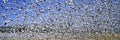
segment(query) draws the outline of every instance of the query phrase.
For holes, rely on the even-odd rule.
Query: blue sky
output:
[[[15,1],[14,0],[7,0],[7,2],[5,2],[5,4],[3,4],[4,1],[3,0],[0,0],[0,5],[1,7],[0,7],[0,12],[2,12],[0,13],[0,24],[2,24],[3,25],[4,24],[5,20],[3,19],[3,17],[2,17],[3,15],[9,15],[6,17],[7,19],[5,19],[8,20],[10,18],[10,19],[17,19],[15,18],[16,16],[15,14],[21,15],[20,14],[24,14],[23,10],[19,11],[19,9],[16,7],[15,3],[14,3]],[[24,0],[16,0],[17,3],[17,2],[19,7],[23,7],[23,9],[26,9],[26,10],[37,10],[37,8],[36,9],[30,8],[30,6],[28,6],[29,5],[31,4],[29,0],[25,0],[26,2],[27,7],[24,7],[23,2]],[[59,3],[62,3],[63,1],[59,0],[53,1],[52,4],[50,4],[48,3],[49,1],[46,1],[44,5],[42,5],[42,3],[38,3],[39,5],[42,5],[42,6],[39,6],[39,8],[38,9],[43,9],[43,8],[47,8],[48,6],[52,5],[53,8],[55,6],[55,2],[59,2]],[[34,11],[32,12],[27,11],[28,15],[31,15],[34,16],[36,12]],[[36,3],[36,0],[34,0],[31,2],[34,4]],[[20,20],[19,23],[22,22],[23,19],[22,19],[19,17],[20,19],[19,20]],[[7,10],[5,8],[9,7],[8,8],[12,8],[13,10],[10,9]],[[47,15],[48,18],[49,14],[43,14],[43,15]],[[54,12],[54,9],[50,10]],[[16,13],[14,14],[14,13]],[[43,16],[41,15],[41,16]],[[77,0],[78,1],[78,0]],[[3,7],[3,8],[2,8]],[[46,16],[45,17],[46,17]],[[34,19],[35,20],[35,19]]]
[[[52,10],[50,10],[52,14],[52,12],[56,12],[54,8],[56,3],[56,2],[61,3],[59,6],[60,7],[62,7],[63,4],[66,0],[60,1],[62,0],[60,0],[52,1],[52,4],[49,4],[50,1],[46,0],[44,4],[42,5],[43,4],[39,2],[38,4],[41,6],[36,6],[32,8],[33,7],[28,6],[31,4],[29,0],[25,0],[26,2],[26,6],[27,4],[26,8],[23,4],[24,2],[24,0],[16,0],[16,1],[18,4],[17,3],[18,6],[23,8],[25,10],[29,10],[28,11],[26,11],[27,15],[31,16],[29,15],[34,16],[35,16],[38,11],[38,9],[44,10],[44,14],[38,15],[40,16],[35,18],[32,20],[37,20],[40,21],[36,18],[40,18],[38,17],[42,16],[42,18],[52,17],[48,14],[47,10],[46,12],[44,8],[48,8],[50,6],[52,7],[50,9]],[[21,18],[23,17],[19,15],[22,15],[26,13],[24,11],[17,8],[14,2],[15,2],[15,0],[7,0],[9,1],[5,3],[7,4],[2,4],[3,2],[3,0],[0,0],[0,25],[3,25],[5,21],[2,16],[3,15],[8,15],[6,20],[11,19],[13,20],[16,19],[16,13],[17,15],[18,13],[19,17],[18,21],[19,19],[18,23],[22,23],[23,19]],[[84,0],[82,1],[78,0],[74,0],[75,2],[74,6],[82,6],[79,4],[86,4],[94,2],[94,0]],[[33,4],[37,4],[35,3],[38,1],[34,0],[32,2]],[[68,5],[63,9],[68,10],[68,8],[69,10]],[[113,3],[118,0],[110,0],[108,1],[112,1]],[[31,18],[29,17],[27,18],[28,20],[26,21],[30,22],[31,20],[28,19]],[[58,13],[61,13],[66,12],[63,10]],[[11,8],[14,10],[9,9],[7,10],[4,8]],[[67,0],[67,1],[71,1],[69,0]],[[31,10],[32,10],[34,11],[29,11]],[[100,1],[101,0],[99,0],[99,1]],[[93,4],[94,6],[94,3]],[[3,7],[3,8],[2,9],[2,7]],[[38,8],[35,8],[36,7]],[[79,11],[79,10],[78,9],[78,11]],[[14,13],[15,13],[15,14],[14,15]],[[14,23],[14,22],[13,21],[13,23]]]

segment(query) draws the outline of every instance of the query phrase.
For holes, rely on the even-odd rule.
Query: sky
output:
[[[37,10],[39,9],[43,10],[41,9],[45,10],[43,9],[46,8],[49,6],[50,6],[54,7],[56,2],[57,2],[61,3],[65,1],[64,0],[62,1],[60,0],[56,0],[52,1],[52,4],[49,4],[50,1],[46,0],[48,1],[44,1],[46,2],[43,4],[39,2],[38,2],[38,1],[39,0],[34,0],[30,2],[30,0],[25,0],[26,5],[27,5],[25,8],[24,4],[24,0],[16,0],[17,5],[15,4],[15,0],[0,0],[0,7],[1,5],[0,10],[0,24],[3,25],[4,25],[5,22],[10,22],[8,21],[13,20],[14,19],[15,21],[16,17],[16,16],[20,16],[19,17],[18,21],[19,19],[19,23],[22,23],[23,19],[22,20],[21,14],[24,14],[26,12],[28,16],[29,15],[34,16],[35,15]],[[32,8],[33,7],[30,7],[31,2],[32,4],[36,4],[37,2],[39,3],[38,4],[41,6],[36,6]],[[45,17],[46,18],[46,17],[50,17],[48,13],[47,15],[46,13],[42,15]],[[6,17],[6,19],[3,18],[3,17],[3,15],[8,15],[4,17]],[[20,9],[15,6],[22,7],[21,9]],[[25,10],[27,10],[27,11],[23,11],[22,8]],[[50,10],[54,12],[54,9]],[[8,10],[6,9],[4,8],[8,8]],[[33,8],[38,7],[35,9]],[[32,19],[35,20],[37,19]],[[78,1],[80,0],[76,0]],[[41,14],[40,16],[42,16]],[[28,19],[27,21],[29,21]],[[13,9],[10,9],[11,8]],[[31,10],[31,11],[30,12],[30,10]],[[33,10],[33,11],[32,12],[32,10]],[[45,15],[46,15],[47,16],[45,16]],[[28,18],[29,20],[29,17]],[[14,23],[14,22],[13,21],[13,23]],[[10,20],[9,20],[9,19],[10,19]]]
[[[56,4],[57,2],[62,4],[59,5],[57,6],[62,8],[63,9],[59,12],[57,13],[64,13],[65,11],[63,10],[68,10],[69,9],[68,6],[70,5],[68,5],[63,8],[61,7],[65,4],[62,3],[66,3],[64,2],[69,1],[68,3],[72,2],[73,0],[61,0],[63,1],[59,0],[55,0],[51,1],[47,0],[42,0],[46,2],[41,2],[37,0],[34,0],[30,2],[30,0],[24,0],[26,1],[22,0],[15,0],[17,1],[13,0],[0,0],[0,25],[4,25],[6,21],[7,22],[18,23],[23,23],[24,19],[23,15],[24,16],[27,14],[28,15],[26,19],[29,19],[25,21],[27,21],[27,23],[28,23],[32,21],[32,19],[38,21],[39,21],[38,18],[45,18],[49,17],[47,18],[51,17],[48,11],[47,12],[45,8],[48,8],[48,10],[51,5],[50,12],[51,13],[57,12],[55,9]],[[81,1],[79,0],[74,0],[74,2],[75,4],[72,5],[77,6],[81,6],[81,4],[88,4],[94,2],[94,0],[85,0]],[[38,16],[35,16],[37,13],[41,12],[40,13],[44,12],[44,13]],[[20,20],[16,22],[16,21],[11,22],[13,21],[11,20],[17,20],[17,16],[18,16],[18,20]],[[111,1],[114,2],[118,0],[109,0],[107,1]],[[31,2],[33,5],[31,8]],[[26,5],[27,6],[24,6],[24,2]],[[39,5],[35,5],[34,7],[34,4],[38,4]],[[98,0],[96,0],[100,2],[102,1]],[[35,17],[32,18],[33,15]],[[50,4],[48,3],[53,2]],[[5,15],[6,15],[8,16],[4,16]],[[5,17],[6,19],[3,18]],[[93,4],[94,6],[94,3]]]

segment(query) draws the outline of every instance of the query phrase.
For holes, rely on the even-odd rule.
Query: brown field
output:
[[[46,38],[41,36],[37,36],[37,34],[34,34],[32,36],[24,35],[24,34],[19,34],[19,35],[17,34],[17,36],[10,36],[10,37],[8,37],[10,34],[7,34],[7,36],[4,36],[5,34],[0,34],[0,35],[3,35],[3,36],[0,36],[0,40],[120,40],[120,34],[108,34],[107,32],[106,34],[103,35],[100,35],[100,34],[95,34],[94,36],[93,34],[87,34],[87,33],[86,34],[77,34],[73,36],[73,35],[70,35],[66,37],[59,37],[57,36],[57,38],[54,37],[48,37],[48,38]],[[24,35],[24,36],[23,35]]]

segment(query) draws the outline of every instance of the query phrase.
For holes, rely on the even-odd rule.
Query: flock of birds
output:
[[[0,5],[0,16],[2,20],[3,20],[1,25],[3,25],[0,28],[0,32],[4,32],[3,33],[8,31],[13,32],[25,32],[28,30],[31,31],[29,30],[35,31],[35,29],[37,33],[41,32],[39,31],[41,30],[45,32],[45,31],[50,32],[48,31],[53,31],[54,28],[54,32],[56,30],[63,32],[62,31],[69,29],[71,32],[75,32],[76,29],[77,30],[76,33],[80,32],[81,33],[85,32],[92,33],[100,33],[98,34],[107,33],[105,32],[110,33],[120,33],[120,5],[119,0],[115,1],[109,0],[110,1],[106,0],[101,0],[101,1],[96,0],[92,1],[76,0],[16,0],[10,1],[12,0],[3,0],[2,3],[2,5]],[[34,24],[34,26],[30,26],[33,24]],[[65,32],[69,32],[70,31],[65,31]],[[22,31],[22,30],[26,30],[26,31]],[[23,26],[26,25],[28,26]],[[38,30],[39,32],[37,32]],[[38,26],[35,26],[36,25]],[[75,30],[73,31],[72,30]]]

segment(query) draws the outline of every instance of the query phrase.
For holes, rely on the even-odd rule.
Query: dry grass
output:
[[[95,34],[97,35],[90,34],[92,35],[86,34],[83,35],[83,39],[87,40],[91,40],[89,39],[94,40],[120,40],[120,34],[108,34],[106,33],[105,35]]]
[[[85,33],[87,34],[77,34],[73,36],[71,35],[67,36],[69,37],[56,38],[52,37],[48,38],[38,37],[37,36],[31,37],[9,37],[4,40],[120,40],[120,34],[109,34],[107,33],[103,35],[97,34],[92,35],[94,34],[89,34]],[[3,40],[3,39],[2,38],[2,40]]]

